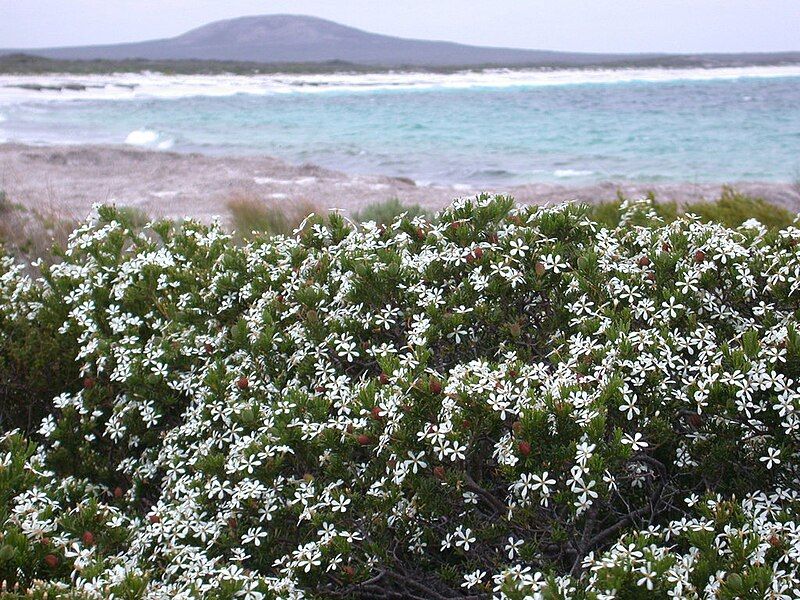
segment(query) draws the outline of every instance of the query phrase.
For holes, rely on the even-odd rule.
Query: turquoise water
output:
[[[353,173],[376,173],[407,177],[424,182],[478,184],[519,183],[539,181],[573,183],[607,180],[682,181],[709,182],[743,180],[790,181],[800,168],[800,76],[691,81],[683,80],[470,87],[429,86],[393,89],[385,86],[335,88],[317,93],[238,93],[223,95],[155,95],[118,98],[87,95],[56,101],[32,93],[0,101],[0,138],[35,143],[130,143],[166,149],[224,154],[270,154],[295,163],[312,163]]]

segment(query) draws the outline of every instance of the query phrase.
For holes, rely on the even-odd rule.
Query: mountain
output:
[[[674,56],[659,54],[594,54],[472,46],[450,42],[407,39],[371,33],[316,17],[292,15],[265,15],[244,17],[214,22],[172,38],[120,44],[70,47],[0,50],[0,54],[20,53],[53,59],[76,60],[124,60],[128,59],[242,61],[262,63],[313,63],[337,61],[359,65],[391,67],[396,66],[419,66],[438,67],[484,65],[526,66],[545,65],[567,65],[576,66],[631,63],[644,64],[675,60],[677,64],[734,64],[768,62],[800,62],[800,53],[780,55],[720,55]]]

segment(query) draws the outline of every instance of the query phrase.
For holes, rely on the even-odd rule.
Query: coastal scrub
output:
[[[621,203],[619,225],[601,227],[582,206],[518,207],[510,198],[482,196],[458,201],[431,220],[417,216],[355,226],[334,214],[288,236],[260,237],[237,247],[219,225],[155,223],[140,230],[126,224],[114,210],[103,206],[71,236],[63,262],[45,268],[43,279],[32,280],[8,258],[2,264],[0,303],[3,355],[17,344],[20,324],[33,323],[76,352],[51,357],[66,376],[36,431],[26,436],[5,426],[0,443],[0,579],[21,595],[94,598],[438,598],[788,598],[800,588],[800,470],[800,334],[797,327],[800,228],[769,229],[753,219],[734,229],[685,214],[664,222],[648,200]],[[9,396],[24,411],[25,394]]]

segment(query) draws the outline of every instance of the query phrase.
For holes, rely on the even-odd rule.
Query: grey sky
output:
[[[286,13],[315,15],[374,32],[400,36],[455,41],[472,44],[560,50],[610,52],[685,52],[718,51],[723,52],[800,50],[800,0],[0,0],[0,47],[33,47],[122,42],[172,36],[214,20],[252,14]]]

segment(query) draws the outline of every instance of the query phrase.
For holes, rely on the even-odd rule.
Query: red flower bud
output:
[[[442,389],[442,385],[437,379],[432,377],[429,382],[429,388],[432,394],[437,394],[441,393]]]
[[[639,260],[638,262],[639,266],[644,267],[648,267],[651,263],[651,262],[648,256],[642,256]]]
[[[246,390],[249,386],[249,381],[247,377],[242,376],[238,379],[237,383],[237,387],[241,390]]]
[[[94,387],[96,383],[94,378],[90,377],[85,377],[83,381],[83,385],[84,389],[90,389]]]
[[[434,467],[433,472],[435,477],[441,480],[445,480],[445,470],[443,466],[438,466]]]
[[[369,445],[371,442],[371,437],[365,434],[358,434],[357,439],[358,443],[363,446]]]
[[[82,540],[85,545],[90,546],[95,544],[95,537],[93,533],[89,531],[85,531],[82,535]]]
[[[44,558],[45,564],[50,568],[55,568],[59,565],[59,560],[57,556],[53,554],[47,554]]]
[[[705,253],[701,250],[699,250],[695,252],[694,256],[694,260],[696,263],[700,263],[704,261],[706,257]]]
[[[522,441],[518,444],[519,452],[524,456],[528,456],[531,452],[531,444],[526,441]]]

